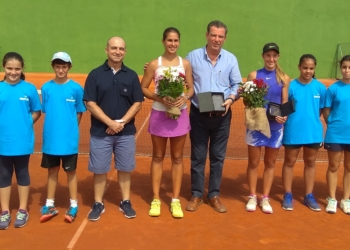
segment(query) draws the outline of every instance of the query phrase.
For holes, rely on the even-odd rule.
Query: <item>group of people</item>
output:
[[[83,113],[86,109],[83,99],[84,90],[79,84],[68,78],[68,72],[72,66],[72,61],[69,55],[64,52],[55,53],[52,58],[51,65],[56,77],[44,84],[41,89],[42,98],[41,102],[35,86],[25,81],[25,77],[23,73],[24,61],[21,55],[15,52],[8,52],[3,59],[3,66],[6,78],[0,83],[0,113],[2,118],[0,124],[0,199],[2,211],[0,217],[0,229],[7,229],[11,221],[10,206],[11,184],[13,172],[16,174],[19,197],[19,207],[14,224],[17,228],[22,227],[26,224],[29,217],[27,206],[29,194],[30,180],[28,169],[30,155],[34,148],[34,135],[33,124],[41,117],[41,112],[45,114],[43,130],[43,151],[41,165],[48,170],[47,187],[47,197],[45,205],[41,209],[42,214],[40,221],[44,222],[59,212],[54,205],[56,188],[58,181],[58,173],[62,161],[62,167],[67,175],[70,199],[70,204],[65,214],[65,220],[73,222],[78,212],[77,193],[77,181],[76,172],[78,153],[79,131],[78,127]],[[9,119],[5,123],[4,119]]]
[[[64,52],[54,53],[51,64],[56,77],[41,87],[42,103],[35,87],[26,81],[23,72],[24,60],[18,53],[10,52],[5,55],[2,62],[6,77],[0,83],[0,185],[0,229],[7,229],[11,223],[10,202],[12,174],[16,173],[19,196],[19,207],[14,223],[14,227],[24,227],[29,217],[27,210],[30,180],[28,169],[29,158],[34,148],[34,137],[33,124],[39,119],[41,112],[45,113],[43,132],[43,152],[41,166],[48,169],[46,202],[41,209],[40,221],[44,222],[59,214],[54,203],[59,170],[61,165],[67,176],[70,200],[65,216],[66,221],[73,222],[78,212],[76,168],[78,155],[79,125],[83,113],[88,109],[91,115],[89,171],[93,172],[94,192],[94,202],[88,216],[89,221],[97,221],[105,210],[103,197],[112,156],[118,173],[118,181],[121,191],[120,211],[128,218],[137,217],[130,201],[131,172],[135,169],[135,116],[141,108],[145,97],[153,100],[148,130],[151,135],[153,150],[150,170],[152,182],[153,199],[150,203],[149,215],[156,217],[161,215],[160,190],[164,156],[169,138],[172,167],[172,186],[173,192],[170,208],[173,218],[182,218],[184,214],[179,199],[184,168],[183,163],[183,148],[188,132],[191,140],[191,198],[185,209],[191,212],[198,210],[206,194],[206,201],[216,212],[223,213],[228,211],[220,199],[220,187],[232,115],[231,107],[239,97],[238,88],[242,80],[237,59],[233,54],[222,48],[228,32],[227,26],[219,20],[208,23],[206,35],[206,45],[189,53],[185,59],[176,54],[180,44],[180,32],[172,27],[166,29],[163,34],[164,54],[146,64],[141,84],[136,72],[125,66],[123,60],[127,52],[125,41],[119,37],[113,37],[108,40],[105,50],[108,58],[103,64],[90,72],[83,88],[67,76],[73,64],[70,56]],[[274,177],[274,167],[279,149],[282,145],[286,148],[282,174],[285,192],[282,205],[284,210],[293,210],[292,184],[294,167],[299,151],[303,147],[305,193],[304,204],[314,211],[322,210],[313,195],[315,172],[315,162],[318,150],[324,145],[328,152],[329,162],[327,177],[329,194],[326,212],[335,213],[337,209],[336,191],[337,183],[337,172],[344,152],[343,198],[339,205],[346,214],[350,214],[350,135],[345,131],[350,125],[349,109],[350,101],[350,55],[343,58],[339,64],[343,78],[327,88],[315,78],[316,58],[310,54],[302,55],[298,65],[300,76],[291,81],[278,64],[280,53],[279,46],[273,42],[263,46],[262,55],[264,67],[249,74],[247,80],[261,79],[269,86],[265,100],[282,104],[294,99],[295,112],[287,117],[278,116],[269,122],[272,137],[267,137],[259,131],[246,129],[246,141],[248,148],[247,180],[250,192],[246,206],[247,211],[255,211],[258,204],[257,188],[258,168],[261,156],[261,148],[265,147],[264,162],[263,187],[259,205],[264,213],[274,213],[269,201],[269,195]],[[158,83],[170,69],[186,78],[186,88],[178,98],[172,99],[158,95]],[[224,113],[200,112],[198,94],[204,92],[221,92],[224,96]],[[208,154],[210,165],[208,190],[205,194],[205,168]],[[178,119],[171,119],[167,114],[167,109],[176,107],[181,111]],[[327,124],[327,133],[323,140],[322,113]],[[155,92],[148,89],[153,79],[156,84]],[[186,106],[190,101],[189,115]],[[304,132],[300,134],[300,126]]]

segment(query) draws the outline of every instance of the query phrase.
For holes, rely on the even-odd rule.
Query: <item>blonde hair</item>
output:
[[[277,83],[282,85],[283,86],[287,83],[285,83],[286,81],[285,77],[286,75],[281,68],[277,62],[276,63],[276,77]]]

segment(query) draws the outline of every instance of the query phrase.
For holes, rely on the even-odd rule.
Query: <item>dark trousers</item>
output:
[[[207,154],[209,145],[210,174],[209,179],[208,195],[207,196],[209,199],[220,195],[220,188],[222,177],[222,172],[230,130],[231,119],[232,115],[231,110],[224,116],[218,116],[210,117],[209,114],[204,113],[200,113],[198,108],[191,104],[190,115],[190,119],[191,129],[190,133],[191,145],[191,192],[193,197],[202,197],[204,192],[205,168]]]

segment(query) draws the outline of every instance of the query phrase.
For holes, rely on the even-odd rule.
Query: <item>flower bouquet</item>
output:
[[[164,73],[158,77],[155,81],[158,96],[166,97],[169,102],[175,102],[177,98],[187,91],[186,78],[184,74],[170,67],[162,72]],[[177,107],[171,107],[167,109],[167,116],[172,119],[177,119],[181,114],[181,110]]]
[[[265,106],[268,102],[264,98],[267,93],[268,89],[268,85],[261,79],[253,79],[255,80],[245,82],[240,84],[238,91],[239,95],[243,97],[243,101],[246,107],[245,110],[245,123],[246,127],[250,130],[255,130],[259,131],[267,137],[270,138],[271,134],[269,123],[267,118]]]

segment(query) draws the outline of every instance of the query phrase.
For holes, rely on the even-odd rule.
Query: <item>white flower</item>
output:
[[[253,92],[255,89],[254,88],[250,88],[250,92]]]
[[[175,71],[173,71],[172,74],[174,78],[179,76],[179,72]]]
[[[248,82],[244,83],[243,87],[246,88],[247,87],[251,87],[249,86],[255,83],[252,81],[246,81]]]

